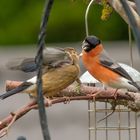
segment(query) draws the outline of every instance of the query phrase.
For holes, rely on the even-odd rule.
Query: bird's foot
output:
[[[87,94],[87,96],[92,97],[92,101],[94,101],[95,103],[96,99],[96,95],[91,93]]]
[[[118,89],[117,88],[113,94],[115,101],[117,98],[117,93]]]
[[[103,91],[99,91],[97,92],[93,93],[95,94],[91,93],[86,95],[92,97],[92,101],[96,102],[94,101],[96,101],[96,97]]]
[[[45,101],[46,103],[47,101],[48,107],[52,106],[52,102],[50,98],[46,97],[44,97]]]

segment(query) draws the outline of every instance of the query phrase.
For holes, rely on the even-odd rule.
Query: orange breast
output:
[[[94,57],[90,57],[92,56],[88,54],[89,53],[83,52],[82,59],[84,64],[86,68],[92,76],[94,76],[96,79],[105,84],[108,85],[112,82],[118,80],[118,79],[120,76],[116,73],[100,64],[98,57],[98,55]]]

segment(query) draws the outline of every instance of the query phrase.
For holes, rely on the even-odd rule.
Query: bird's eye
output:
[[[85,52],[89,52],[92,48],[88,45],[85,45],[83,48]]]

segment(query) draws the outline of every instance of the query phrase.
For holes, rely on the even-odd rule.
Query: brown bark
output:
[[[57,96],[52,99],[51,100],[52,104],[63,103],[70,101],[79,100],[94,100],[102,102],[107,102],[111,103],[115,102],[114,95],[116,89],[109,88],[105,90],[101,88],[97,87],[85,86],[87,85],[81,84],[81,85],[78,92],[77,91],[76,84],[73,84],[68,87],[60,92]],[[17,110],[11,113],[6,117],[2,120],[0,122],[0,137],[4,136],[7,132],[7,128],[9,129],[10,126],[17,120],[33,109],[37,109],[38,106],[36,101],[34,100],[32,100],[24,106]],[[133,111],[140,111],[140,93],[126,92],[119,90],[117,92],[116,104],[119,105],[123,105],[129,108]],[[16,87],[22,83],[23,82],[13,81],[9,81],[7,82],[6,83],[6,89],[8,85],[8,90]],[[48,102],[45,102],[45,106],[48,107]],[[96,99],[94,97],[95,94],[97,94]],[[9,127],[8,125],[13,121],[13,122]]]

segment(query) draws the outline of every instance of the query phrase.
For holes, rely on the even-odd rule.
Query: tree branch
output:
[[[133,111],[138,112],[136,111],[140,111],[140,93],[126,92],[119,90],[117,92],[117,98],[115,102],[114,95],[116,89],[109,88],[105,90],[101,88],[97,87],[87,86],[83,84],[82,83],[79,89],[79,93],[78,91],[77,93],[76,84],[74,83],[68,87],[57,94],[57,96],[52,99],[51,100],[52,104],[63,103],[70,101],[85,100],[94,100],[93,95],[96,95],[94,94],[99,93],[96,97],[96,101],[112,103],[116,102],[117,105],[123,105],[129,108]],[[7,134],[7,129],[5,128],[9,128],[9,125],[12,121],[13,123],[17,120],[33,109],[37,109],[38,107],[36,100],[31,100],[31,101],[19,109],[11,113],[6,117],[4,119],[0,121],[0,137],[2,137]],[[8,81],[7,83],[6,81],[6,88],[8,85],[9,89],[10,89],[14,88],[23,82],[12,81]],[[45,106],[48,107],[49,105],[47,101],[45,101]],[[12,125],[11,123],[10,127]],[[10,86],[9,84],[10,82]]]
[[[70,98],[70,100],[76,100],[74,99],[83,100],[89,100],[93,99],[93,95],[97,93],[101,93],[96,96],[96,101],[99,101],[106,102],[106,99],[108,99],[108,101],[107,102],[114,101],[114,94],[116,90],[117,89],[109,88],[108,88],[105,90],[99,87],[88,86],[84,84],[81,84],[81,85],[78,92],[77,93],[76,83],[73,83],[73,84],[69,86],[65,89],[63,90],[59,93],[57,95],[55,98],[59,99],[59,97],[62,101],[63,102],[64,98],[63,100],[60,98],[66,96]],[[131,108],[131,110],[136,111],[140,111],[140,93],[128,92],[126,92],[122,90],[118,90],[117,92],[117,96],[118,104],[120,105],[124,105]],[[21,84],[22,84],[22,81],[13,81],[7,80],[6,83],[6,90],[8,91],[13,89],[14,88],[15,88]]]
[[[110,4],[121,17],[125,20],[128,25],[129,23],[129,21],[127,15],[125,14],[124,7],[123,9],[121,2],[120,4],[120,0],[108,0],[108,1]],[[127,1],[133,15],[136,20],[137,26],[138,27],[140,28],[140,17],[136,10],[136,7],[134,2]]]
[[[108,0],[108,2],[120,16],[124,19],[127,24],[129,24],[129,21],[127,16],[121,3],[120,0]],[[140,15],[139,15],[137,10],[136,3],[133,1],[131,1],[127,0],[127,2],[135,19],[136,19],[137,27],[140,28]],[[100,3],[102,1],[100,0],[96,0],[97,3]]]

